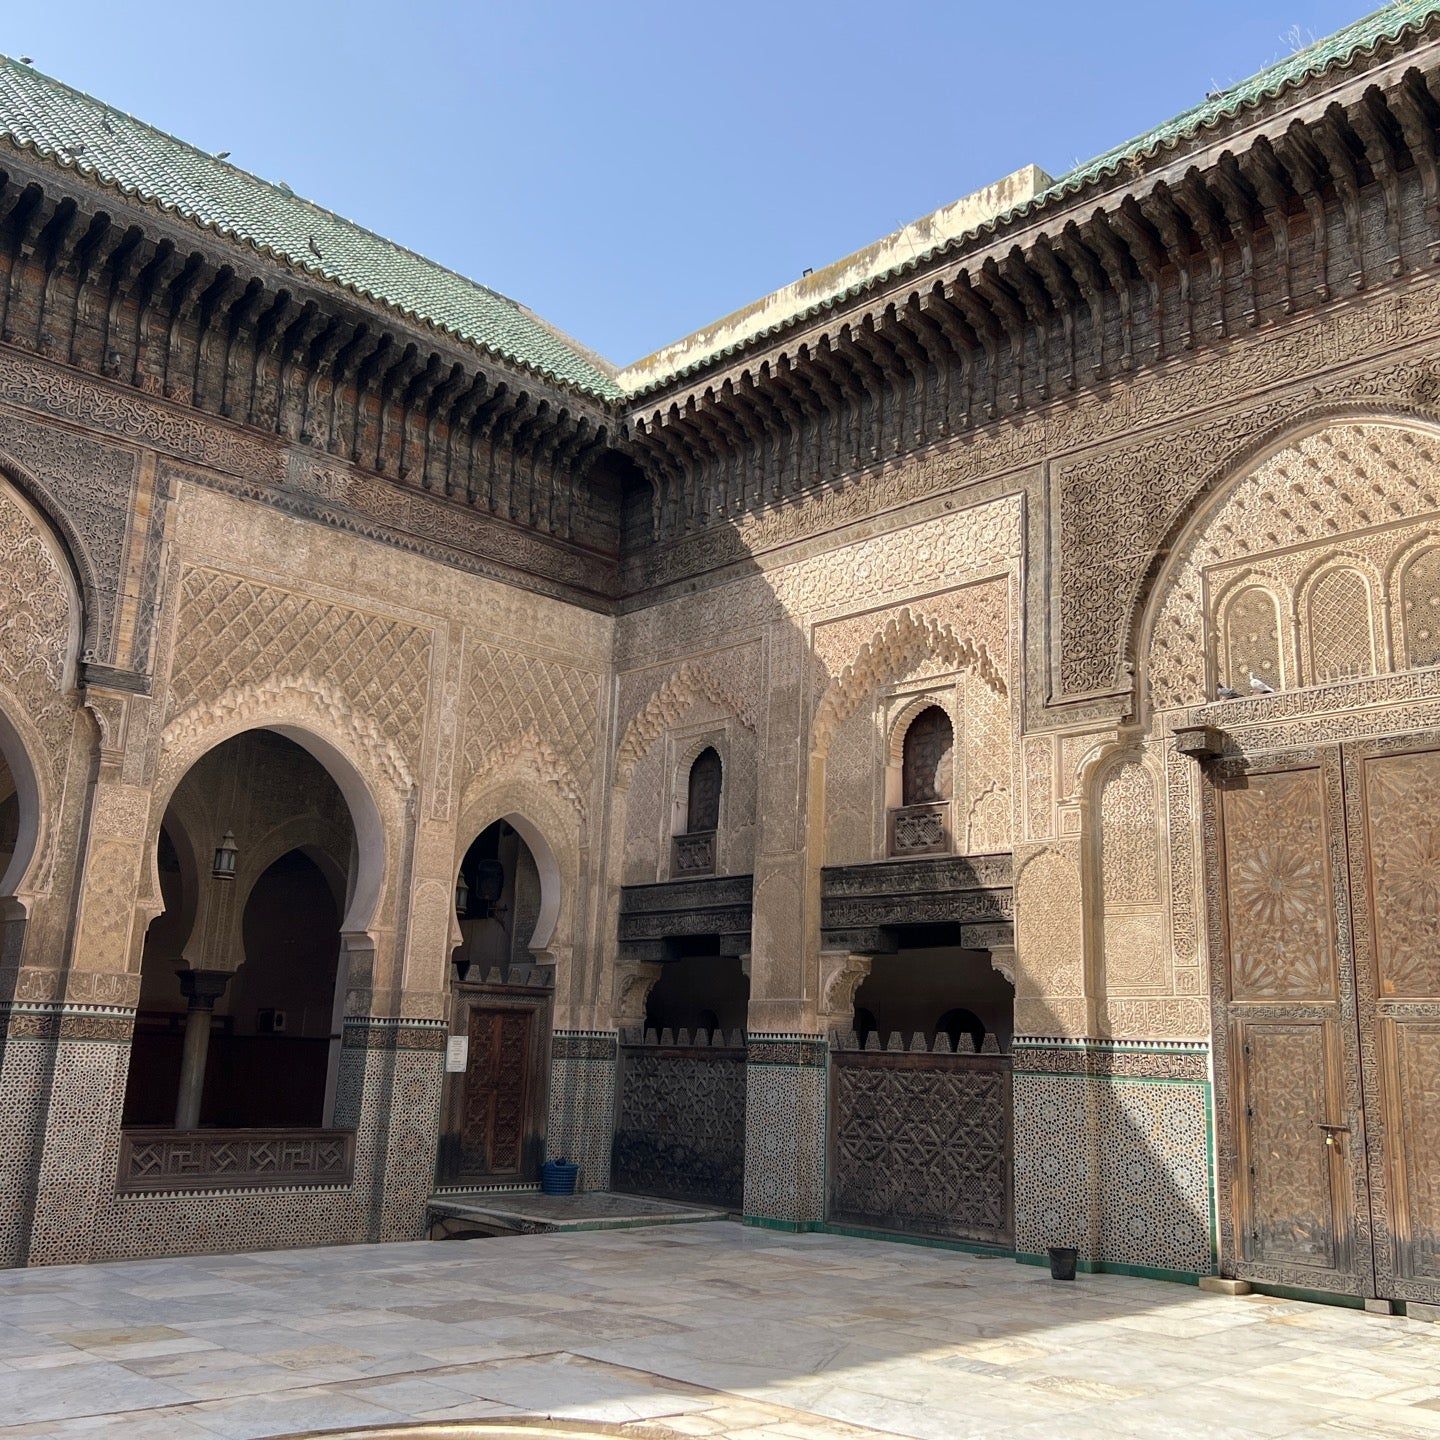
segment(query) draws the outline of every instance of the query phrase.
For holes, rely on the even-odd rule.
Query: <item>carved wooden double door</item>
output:
[[[1211,931],[1218,941],[1214,985],[1220,1137],[1222,1251],[1241,1278],[1320,1291],[1440,1303],[1440,735],[1428,734],[1226,760],[1213,769],[1207,829],[1212,874]]]

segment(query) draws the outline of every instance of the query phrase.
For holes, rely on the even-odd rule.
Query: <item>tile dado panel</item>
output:
[[[1014,1047],[1015,1247],[1020,1258],[1043,1257],[1049,1245],[1072,1245],[1096,1268],[1165,1272],[1188,1278],[1212,1273],[1214,1266],[1211,1102],[1207,1045],[1071,1042],[1060,1045],[1020,1038]]]

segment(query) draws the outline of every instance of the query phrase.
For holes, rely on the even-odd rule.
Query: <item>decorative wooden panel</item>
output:
[[[1357,1295],[1374,1294],[1361,1054],[1355,1019],[1357,1000],[1350,914],[1342,758],[1338,746],[1228,758],[1210,768],[1205,801],[1206,871],[1221,883],[1207,885],[1212,950],[1221,1254],[1226,1273],[1261,1282]]]
[[[496,970],[484,981],[461,980],[453,995],[454,1030],[466,1037],[468,1047],[465,1072],[446,1074],[443,1122],[436,1173],[442,1186],[465,1186],[536,1179],[543,1149],[549,1061],[549,972],[513,965],[502,983]]]
[[[831,1218],[924,1235],[943,1235],[1009,1246],[1013,1233],[1010,1181],[1011,1125],[1010,1057],[838,1051],[832,1056]]]
[[[1406,1281],[1431,1283],[1436,1300],[1440,1300],[1440,1022],[1412,1020],[1392,1023],[1389,1048],[1393,1054],[1394,1111],[1399,1142],[1397,1149],[1394,1239],[1399,1273]]]
[[[1329,1151],[1320,1122],[1329,1120],[1325,1082],[1330,1071],[1326,1027],[1320,1020],[1307,1023],[1249,1023],[1241,1031],[1241,1063],[1245,1109],[1242,1127],[1247,1199],[1243,1248],[1247,1258],[1272,1264],[1341,1268],[1337,1239],[1340,1226],[1333,1198]]]
[[[947,801],[952,797],[954,732],[949,716],[938,706],[930,706],[920,713],[908,727],[903,742],[902,803],[907,806]]]
[[[529,1012],[507,1009],[490,1009],[477,1006],[471,1009],[468,1018],[469,1055],[464,1087],[461,1120],[461,1162],[464,1172],[497,1175],[518,1173],[521,1168],[528,1084],[531,1017]]]
[[[353,1175],[354,1134],[350,1131],[307,1129],[177,1131],[163,1128],[133,1127],[122,1132],[118,1188],[123,1192],[248,1189],[252,1188],[349,1185]]]
[[[690,833],[712,832],[718,829],[723,774],[722,763],[718,754],[713,748],[707,747],[695,760],[688,775],[687,828]]]
[[[1242,787],[1224,791],[1223,801],[1232,996],[1235,1000],[1330,999],[1335,993],[1331,892],[1322,781],[1318,768],[1251,776]]]
[[[1371,868],[1370,884],[1373,907],[1375,959],[1380,997],[1440,998],[1440,807],[1440,750],[1375,757],[1364,763],[1365,804],[1368,816],[1365,839]]]
[[[1357,962],[1357,1008],[1364,1081],[1377,1293],[1385,1297],[1440,1304],[1440,828],[1435,817],[1440,775],[1440,736],[1362,741],[1346,748],[1346,793]]]
[[[617,1190],[738,1209],[743,1203],[746,1077],[745,1050],[732,1048],[701,1048],[644,1044],[622,1047],[618,1110],[612,1161],[612,1182]]]

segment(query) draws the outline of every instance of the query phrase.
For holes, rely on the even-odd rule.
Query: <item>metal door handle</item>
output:
[[[1336,1133],[1349,1133],[1350,1128],[1347,1123],[1323,1122],[1316,1122],[1318,1127],[1325,1131],[1325,1142],[1327,1146],[1333,1147],[1336,1143],[1335,1138]]]

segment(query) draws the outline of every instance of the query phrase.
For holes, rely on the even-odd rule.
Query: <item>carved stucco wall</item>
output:
[[[929,688],[953,695],[959,751],[961,849],[1008,849],[1015,826],[1019,610],[1023,499],[1015,493],[968,509],[895,517],[869,535],[836,538],[728,584],[622,616],[617,631],[617,780],[625,783],[628,809],[616,872],[625,884],[663,877],[668,814],[686,737],[724,723],[742,768],[746,746],[754,745],[758,800],[754,826],[755,936],[752,984],[814,999],[814,962],[815,928],[804,868],[826,860],[878,858],[883,845],[886,707]],[[812,755],[823,756],[823,812],[810,813],[806,784]],[[765,975],[771,956],[786,979]],[[718,635],[734,642],[724,650],[713,649]]]
[[[1440,593],[1440,439],[1432,428],[1402,419],[1337,417],[1282,436],[1220,484],[1179,537],[1146,608],[1139,673],[1149,718],[1144,734],[1063,736],[1060,749],[1073,757],[1074,789],[1087,797],[1093,816],[1089,844],[1096,895],[1094,990],[1101,1033],[1123,1036],[1203,1036],[1209,1032],[1208,985],[1203,962],[1201,840],[1197,767],[1175,751],[1170,729],[1227,684],[1245,696],[1205,712],[1214,725],[1263,725],[1277,747],[1363,730],[1432,723],[1440,710],[1401,710],[1418,696],[1404,672],[1434,664]],[[1331,716],[1326,732],[1283,722],[1306,714]],[[1252,673],[1276,690],[1275,695],[1251,694]],[[1150,903],[1158,872],[1160,913]]]

